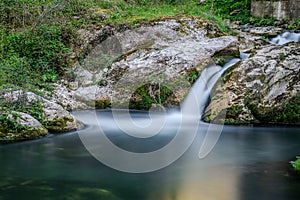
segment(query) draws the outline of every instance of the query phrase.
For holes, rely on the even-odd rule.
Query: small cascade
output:
[[[237,63],[242,60],[239,58],[234,58],[230,60],[223,66],[217,65],[215,64],[207,66],[202,72],[200,76],[194,84],[190,90],[183,103],[181,106],[182,110],[187,111],[191,111],[196,108],[196,105],[194,105],[195,99],[197,100],[197,107],[200,109],[199,116],[193,116],[199,118],[197,119],[201,119],[206,107],[209,100],[211,91],[218,80],[227,69],[231,67]],[[246,53],[243,57],[244,58],[248,57]]]
[[[272,44],[282,45],[290,42],[300,42],[300,32],[296,31],[287,31],[283,33],[282,34],[277,36],[269,41]]]
[[[245,60],[249,58],[251,54],[249,53],[240,52],[240,58],[241,60]]]

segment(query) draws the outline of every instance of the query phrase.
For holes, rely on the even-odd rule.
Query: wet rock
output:
[[[281,33],[284,30],[281,28],[275,27],[271,27],[272,26],[268,27],[254,27],[249,29],[249,31],[250,33],[255,35],[268,37],[269,36],[275,36]]]
[[[68,84],[68,88],[71,90],[77,90],[78,88],[78,82],[69,82]]]
[[[54,84],[55,89],[54,90],[52,93],[47,96],[48,99],[53,102],[60,105],[65,109],[69,111],[74,110],[78,110],[89,109],[90,107],[84,103],[80,101],[77,101],[75,96],[77,88],[76,90],[72,90],[68,89],[65,85],[59,84]],[[78,84],[79,83],[75,83],[76,88]],[[71,83],[67,83],[68,86]]]
[[[60,105],[54,102],[44,98],[31,92],[27,92],[25,93],[22,91],[13,91],[4,95],[4,99],[8,102],[21,101],[24,105],[29,106],[35,107],[38,104],[40,104],[43,110],[43,115],[41,120],[42,120],[45,125],[45,126],[49,131],[58,132],[63,132],[75,130],[81,126],[81,123],[75,119],[76,118],[67,111]]]
[[[6,117],[6,124],[0,124],[0,140],[4,141],[8,140],[19,139],[31,139],[46,135],[48,134],[48,130],[38,121],[32,117],[32,116],[25,113],[12,111],[14,112],[9,113],[7,112],[2,112],[1,115],[2,117]],[[15,127],[14,132],[11,132],[10,128],[14,128]],[[9,122],[13,123],[14,124],[9,124]],[[9,126],[14,126],[12,127],[7,127]]]
[[[283,46],[268,45],[257,51],[255,55],[251,58],[242,62],[239,66],[228,72],[223,79],[225,82],[224,86],[217,86],[210,103],[206,110],[204,117],[205,121],[211,121],[216,118],[222,111],[227,110],[226,122],[230,123],[243,122],[248,123],[252,122],[261,123],[300,124],[300,112],[299,108],[300,96],[300,70],[299,66],[300,62],[300,57],[299,44],[290,44]]]
[[[72,115],[67,111],[60,105],[48,100],[41,97],[33,93],[29,92],[28,92],[26,93],[25,93],[27,100],[28,98],[28,103],[37,101],[42,102],[44,110],[44,114],[43,119],[45,126],[49,131],[60,132],[65,132],[74,130],[78,129],[81,125],[81,123],[77,121],[73,115]]]
[[[254,35],[249,33],[250,32],[238,31],[237,32],[239,35],[239,49],[241,52],[250,53],[255,52],[256,49],[260,49],[263,46],[268,44],[269,43],[265,40],[261,38],[261,36]]]

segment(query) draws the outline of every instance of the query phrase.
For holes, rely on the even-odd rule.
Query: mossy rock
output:
[[[249,98],[245,101],[246,106],[250,109],[253,114],[255,118],[264,123],[272,123],[287,124],[291,124],[300,125],[300,96],[296,96],[291,98],[284,103],[283,104],[272,107],[264,107],[260,105],[258,100]]]
[[[165,103],[166,101],[173,93],[168,87],[162,85],[156,84],[145,84],[137,89],[133,94],[130,99],[129,104],[129,108],[132,109],[149,110],[154,105],[161,105]]]
[[[95,108],[97,109],[101,109],[110,108],[111,106],[111,101],[107,99],[103,99],[105,100],[95,100]]]
[[[50,131],[56,133],[61,133],[76,130],[78,127],[78,125],[76,125],[80,122],[77,122],[75,118],[69,117],[65,117],[61,118],[56,118],[52,120],[45,122],[45,127]]]
[[[98,188],[78,188],[68,197],[66,199],[78,200],[93,199],[106,199],[115,200],[119,200],[121,199],[109,191],[104,189]]]
[[[4,143],[16,141],[21,140],[35,139],[48,134],[48,130],[41,124],[35,119],[31,116],[25,113],[11,111],[7,113],[2,113],[0,120],[0,143]]]
[[[0,132],[0,143],[9,143],[19,141],[34,139],[42,137],[47,135],[48,134],[48,130],[44,128],[39,128],[41,129],[34,129],[20,132],[16,133],[11,133],[7,132],[7,133]]]

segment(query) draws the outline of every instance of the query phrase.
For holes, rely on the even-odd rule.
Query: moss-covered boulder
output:
[[[47,135],[48,134],[48,130],[38,121],[30,115],[20,112],[16,112],[12,111],[14,112],[2,112],[0,116],[0,142],[8,142],[14,140],[19,140],[32,139]]]
[[[32,102],[37,100],[42,102],[43,106],[43,112],[44,110],[43,117],[43,123],[48,130],[54,132],[63,132],[72,131],[77,129],[82,125],[71,113],[66,110],[60,105],[58,104],[43,98],[33,93],[29,92],[25,94],[27,96],[28,102]]]
[[[38,121],[47,129],[51,132],[65,132],[75,130],[81,127],[82,124],[77,120],[75,118],[71,113],[66,110],[60,105],[43,97],[36,94],[32,92],[25,92],[21,91],[15,91],[7,92],[3,95],[3,99],[7,104],[10,109],[22,109],[29,113],[37,114],[34,112],[30,112],[37,110],[37,106],[39,107],[38,110],[39,114],[35,116]]]

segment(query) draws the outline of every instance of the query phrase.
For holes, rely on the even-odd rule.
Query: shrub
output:
[[[300,171],[300,157],[296,157],[298,158],[294,161],[292,161],[290,162],[292,166],[296,171]]]

